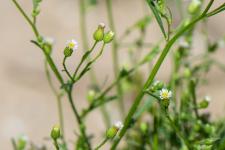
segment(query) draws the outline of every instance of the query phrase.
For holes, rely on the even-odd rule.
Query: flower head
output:
[[[211,100],[211,97],[209,96],[205,96],[204,99],[205,100],[208,102],[212,101]]]
[[[165,100],[166,99],[170,99],[172,96],[172,92],[167,89],[163,88],[160,92],[160,99]]]
[[[119,130],[121,130],[123,127],[124,126],[122,122],[120,121],[118,121],[114,123],[114,126]]]
[[[114,125],[107,130],[106,134],[107,138],[114,138],[123,127],[123,123],[120,121],[116,121],[118,122],[114,123]]]
[[[72,39],[72,40],[67,41],[67,48],[74,50],[77,50],[78,48],[78,42],[76,40]]]

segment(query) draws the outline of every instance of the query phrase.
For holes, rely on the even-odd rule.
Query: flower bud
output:
[[[107,138],[114,138],[116,135],[118,131],[118,127],[117,129],[114,125],[113,127],[109,128],[106,133]]]
[[[72,55],[73,51],[73,49],[66,47],[64,50],[64,56],[66,57],[70,57]]]
[[[123,126],[122,122],[119,121],[117,122],[111,127],[106,131],[106,137],[109,138],[114,138],[117,134],[123,127]]]
[[[197,11],[198,11],[201,5],[201,1],[199,0],[192,0],[192,1],[189,6],[188,9],[189,13],[192,14],[193,14]]]
[[[110,31],[105,34],[103,40],[105,44],[106,42],[106,44],[111,42],[113,39],[115,35],[114,32]]]
[[[25,135],[21,135],[18,139],[17,144],[18,149],[22,149],[20,150],[25,149],[26,145],[27,145],[28,139]]]
[[[44,48],[47,53],[47,54],[51,54],[52,50],[53,42],[54,44],[54,39],[49,37],[44,37],[43,40],[43,44]]]
[[[191,77],[191,70],[190,69],[186,67],[184,70],[184,77],[187,78]]]
[[[143,133],[146,133],[148,129],[148,124],[146,123],[141,123],[140,128]]]
[[[100,23],[97,30],[94,32],[93,36],[94,40],[96,40],[98,42],[103,40],[104,36],[104,32],[105,24],[104,23]]]
[[[51,136],[53,140],[57,140],[60,136],[60,127],[57,125],[56,124],[53,128],[52,127]]]
[[[164,83],[160,81],[157,80],[155,81],[154,82],[150,89],[153,93],[154,92],[158,90],[160,90],[164,87]]]
[[[208,107],[209,103],[211,100],[212,99],[208,96],[207,96],[198,104],[198,108],[203,109],[207,108]]]
[[[70,57],[72,55],[73,51],[74,51],[78,49],[78,42],[76,40],[72,39],[72,40],[67,41],[67,45],[65,49],[64,50],[64,56],[66,57]]]
[[[95,100],[96,92],[93,90],[89,90],[87,95],[87,99],[90,103],[93,102],[94,98]]]

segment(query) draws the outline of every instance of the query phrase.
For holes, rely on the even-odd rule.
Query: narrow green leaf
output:
[[[163,24],[162,20],[160,16],[160,13],[154,5],[154,2],[151,0],[146,0],[154,15],[157,21],[157,23],[158,23],[161,30],[163,34],[165,39],[167,38],[167,37]]]

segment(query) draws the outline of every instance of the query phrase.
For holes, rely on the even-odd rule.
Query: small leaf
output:
[[[151,0],[147,0],[147,2],[153,13],[157,21],[157,23],[158,23],[161,30],[164,36],[164,38],[168,38],[167,37],[163,24],[162,20],[160,16],[160,13],[155,6],[154,2]]]

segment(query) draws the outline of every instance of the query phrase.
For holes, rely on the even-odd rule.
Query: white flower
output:
[[[205,99],[208,103],[209,102],[211,101],[211,97],[209,96],[205,96],[204,100]]]
[[[166,99],[170,99],[172,96],[172,92],[167,89],[163,88],[160,92],[160,99],[165,100]]]
[[[117,130],[121,130],[123,127],[124,126],[122,122],[120,121],[118,121],[114,123],[114,126],[117,128],[119,129]]]
[[[72,40],[67,41],[67,47],[75,51],[76,50],[78,49],[78,42],[76,40],[72,39]]]
[[[48,37],[44,37],[44,39],[43,39],[45,43],[47,43],[51,45],[55,42],[54,38]]]

